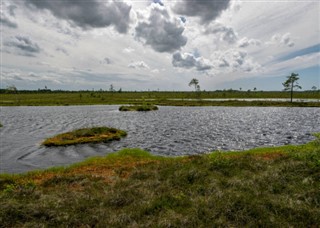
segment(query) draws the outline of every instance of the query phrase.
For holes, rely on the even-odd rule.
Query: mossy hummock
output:
[[[95,127],[91,128],[85,128],[76,130],[71,132],[63,133],[47,139],[42,143],[42,145],[49,146],[60,146],[80,144],[88,143],[92,143],[107,142],[115,140],[119,140],[127,135],[125,131],[113,128],[105,127]]]
[[[119,107],[119,111],[153,111],[158,110],[158,107],[154,105],[132,105],[128,106],[121,106]]]

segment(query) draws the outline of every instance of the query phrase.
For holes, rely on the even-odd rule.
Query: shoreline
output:
[[[93,226],[104,227],[161,226],[170,224],[174,227],[206,227],[207,225],[240,227],[245,226],[270,226],[315,227],[320,224],[318,198],[320,163],[320,135],[318,132],[316,140],[302,145],[261,148],[240,152],[215,152],[208,154],[170,158],[151,155],[147,152],[139,149],[125,149],[103,157],[93,157],[67,167],[56,167],[40,171],[33,171],[21,174],[0,174],[0,200],[2,207],[0,218],[3,226],[11,227],[20,226],[75,226],[80,227]]]
[[[0,106],[57,106],[80,105],[149,105],[172,106],[259,106],[264,107],[273,106],[277,107],[281,106],[286,107],[320,107],[320,91],[313,92],[309,91],[299,92],[295,92],[292,104],[289,100],[289,93],[281,91],[263,92],[258,91],[254,92],[238,91],[231,91],[187,92],[127,92],[85,91],[65,91],[57,92],[53,91],[49,92],[22,91],[15,94],[9,93],[1,93],[0,100]]]
[[[205,106],[218,107],[313,107],[317,108],[320,107],[320,102],[316,102],[312,101],[308,102],[292,102],[294,103],[283,101],[275,101],[259,100],[247,101],[243,100],[231,99],[223,101],[219,100],[205,100],[207,99],[199,100],[195,100],[197,99],[191,100],[180,99],[178,100],[174,100],[158,101],[152,102],[152,105],[162,106],[183,107],[181,106],[190,107],[201,107]],[[56,104],[50,103],[32,104],[22,103],[18,104],[14,103],[9,103],[5,104],[0,102],[0,107],[34,107],[32,106],[42,107],[49,106],[47,107],[58,106],[83,106],[106,105],[144,105],[140,102],[106,103],[74,103]]]
[[[312,144],[316,144],[320,147],[320,133],[315,133],[311,134],[315,137],[315,139],[303,144],[293,144],[277,146],[259,147],[255,147],[251,149],[239,150],[226,150],[228,151],[219,150],[201,153],[202,154],[185,155],[173,156],[155,155],[148,151],[138,148],[125,148],[118,151],[112,152],[105,155],[97,156],[93,156],[85,159],[85,160],[74,163],[68,165],[58,166],[54,166],[42,169],[37,169],[19,173],[0,173],[0,179],[2,175],[11,175],[15,176],[24,175],[31,173],[38,172],[46,172],[51,170],[62,169],[67,169],[80,165],[84,164],[93,159],[107,159],[110,157],[116,157],[120,154],[121,156],[122,151],[131,151],[129,150],[136,151],[134,150],[142,151],[144,155],[148,157],[168,159],[172,159],[192,157],[197,156],[213,156],[213,157],[217,154],[222,157],[232,155],[242,156],[250,154],[261,153],[276,153],[280,151],[286,153],[287,153],[288,148],[291,149],[303,147]],[[135,156],[133,152],[128,154]]]

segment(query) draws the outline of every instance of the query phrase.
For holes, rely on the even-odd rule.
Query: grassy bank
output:
[[[127,135],[128,134],[124,131],[113,128],[103,127],[95,127],[91,128],[85,128],[79,129],[69,132],[63,133],[47,139],[42,143],[42,145],[47,146],[62,146],[79,144],[90,143],[109,142],[115,140],[119,140]]]
[[[255,101],[206,101],[202,99],[232,99],[255,98],[285,98],[289,99],[289,92],[255,92],[233,91],[226,91],[204,92],[197,93],[193,92],[120,92],[95,92],[83,91],[81,92],[19,92],[16,94],[8,94],[2,93],[0,97],[0,106],[11,106],[28,105],[32,106],[51,105],[83,105],[106,104],[122,104],[141,105],[147,103],[158,105],[201,106],[199,105],[208,106],[305,106],[320,107],[320,102],[305,103],[297,102],[292,103],[288,102]],[[294,98],[301,99],[320,99],[320,92],[294,92]],[[195,100],[187,100],[189,99],[197,99]],[[179,100],[172,100],[174,99],[181,99]]]
[[[138,149],[126,149],[106,157],[92,158],[67,168],[57,168],[17,175],[0,175],[0,226],[7,227],[61,226],[82,227],[96,226],[101,227],[207,227],[218,226],[241,227],[245,226],[284,227],[319,227],[320,220],[320,134],[318,140],[304,145],[257,149],[241,152],[214,153],[206,155],[171,158],[153,156],[146,152]]]

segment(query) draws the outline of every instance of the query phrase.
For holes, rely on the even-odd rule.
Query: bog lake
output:
[[[42,106],[0,107],[0,120],[3,125],[0,129],[0,173],[17,173],[56,166],[62,166],[81,161],[90,156],[102,156],[126,148],[139,148],[149,151],[153,154],[164,156],[175,156],[201,154],[219,150],[224,151],[234,150],[238,151],[258,147],[267,147],[291,144],[302,144],[314,139],[311,133],[320,132],[320,108],[256,107],[176,107],[160,106],[158,111],[146,112],[118,112],[119,105],[97,105],[95,106]],[[127,131],[128,136],[120,140],[109,143],[81,145],[62,147],[48,148],[40,145],[43,140],[54,135],[81,128],[95,126],[108,126]]]

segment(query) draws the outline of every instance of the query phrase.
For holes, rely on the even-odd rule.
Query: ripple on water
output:
[[[19,172],[59,165],[65,165],[83,160],[91,156],[101,156],[127,147],[132,148],[141,148],[158,155],[173,156],[204,153],[215,150],[242,150],[256,147],[306,143],[314,138],[311,133],[320,131],[320,113],[318,108],[231,107],[161,107],[157,112],[118,112],[118,106],[68,106],[66,107],[1,107],[0,120],[4,126],[0,129],[1,147],[0,172]],[[47,148],[39,145],[44,139],[60,133],[84,127],[105,125],[128,131],[128,136],[120,141],[102,144],[82,145],[54,148]]]

